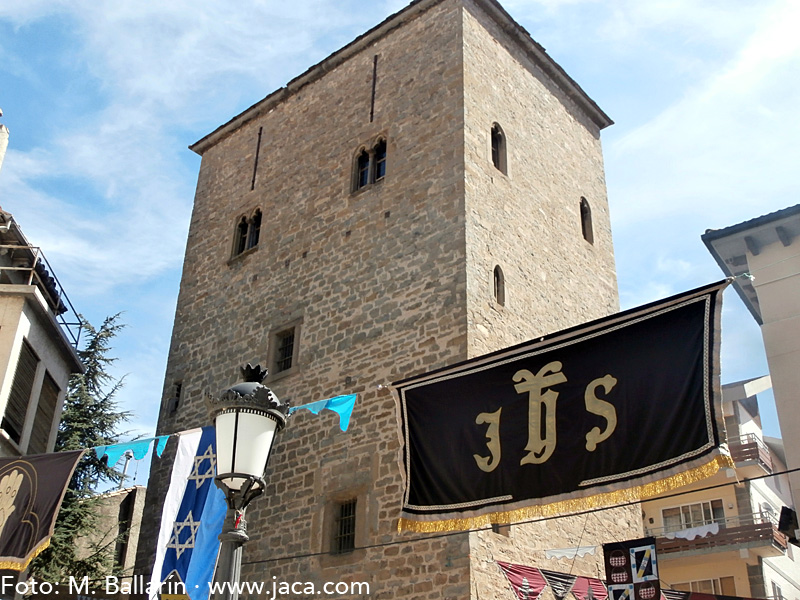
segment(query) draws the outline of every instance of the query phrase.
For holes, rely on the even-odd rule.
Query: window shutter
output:
[[[38,362],[38,358],[27,341],[23,340],[7,404],[1,426],[16,443],[20,442],[27,410],[30,400]]]
[[[48,452],[48,443],[51,432],[60,390],[59,388],[49,373],[45,373],[44,379],[38,403],[27,452],[29,454],[38,454]]]

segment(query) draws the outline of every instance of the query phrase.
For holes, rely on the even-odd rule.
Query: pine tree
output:
[[[122,474],[91,451],[87,451],[76,468],[61,507],[49,547],[32,562],[30,571],[36,579],[50,581],[65,581],[70,576],[96,579],[111,574],[113,570],[113,552],[116,541],[116,524],[104,539],[97,541],[97,532],[109,524],[99,525],[96,511],[98,487],[102,484],[121,482]],[[119,322],[119,313],[106,318],[99,329],[95,329],[85,318],[81,317],[85,340],[84,348],[78,352],[85,369],[84,373],[73,375],[70,380],[54,451],[74,450],[118,443],[122,433],[117,431],[118,426],[129,418],[129,413],[117,409],[115,396],[123,384],[124,377],[116,380],[107,370],[117,359],[109,356],[112,340],[125,325]],[[88,556],[77,551],[76,541],[85,537],[96,540],[91,545]]]

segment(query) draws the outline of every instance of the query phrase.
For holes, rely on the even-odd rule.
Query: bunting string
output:
[[[170,436],[168,434],[156,437],[137,440],[110,445],[103,445],[92,448],[96,454],[98,458],[108,457],[108,466],[114,466],[126,452],[130,451],[134,459],[141,460],[146,456],[155,441],[155,452],[160,458]]]
[[[318,414],[324,409],[331,410],[339,415],[339,420],[340,428],[343,432],[347,430],[356,399],[356,394],[349,394],[335,397],[295,407],[292,407],[288,410],[290,415],[299,410],[308,410],[314,414]]]
[[[127,452],[131,452],[133,457],[138,460],[144,459],[155,441],[155,452],[157,456],[161,456],[169,438],[182,435],[190,431],[196,431],[193,429],[172,434],[163,435],[107,445],[101,445],[86,449],[94,451],[98,458],[108,457],[108,466],[116,465],[120,458]],[[347,431],[351,418],[357,396],[356,394],[349,394],[318,401],[290,408],[289,413],[292,414],[299,410],[307,410],[316,415],[325,409],[335,412],[339,417],[339,425],[342,432]]]

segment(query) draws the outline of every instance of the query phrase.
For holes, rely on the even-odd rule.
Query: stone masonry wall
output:
[[[468,322],[470,356],[482,355],[618,311],[616,278],[599,128],[543,72],[541,68],[475,4],[468,0],[464,13],[465,121]],[[509,596],[508,584],[495,561],[524,564],[561,572],[603,578],[602,549],[573,561],[546,559],[546,550],[599,545],[606,541],[636,538],[642,535],[641,511],[636,506],[571,517],[554,518],[510,527],[504,535],[485,530],[470,534],[471,598],[484,600]],[[506,136],[507,175],[492,164],[490,130],[497,122]],[[593,245],[582,236],[579,204],[582,196],[590,202],[593,224]],[[505,276],[505,305],[499,306],[493,295],[493,270],[499,264]]]
[[[349,431],[340,433],[335,415],[296,413],[278,439],[267,475],[268,489],[247,511],[251,541],[244,547],[243,581],[368,581],[372,598],[468,598],[468,534],[412,543],[415,536],[395,533],[402,489],[399,465],[400,444],[394,395],[376,386],[466,358],[466,327],[463,207],[461,20],[457,1],[445,1],[434,5],[235,131],[203,154],[165,383],[165,399],[173,394],[173,382],[182,381],[182,402],[174,416],[162,411],[159,433],[178,431],[207,423],[202,394],[219,391],[237,380],[239,364],[267,361],[270,331],[285,324],[300,322],[299,363],[289,374],[266,382],[280,398],[301,404],[345,393],[359,393]],[[385,544],[400,540],[410,543],[361,550],[342,556],[320,555],[330,549],[330,513],[334,501],[358,497],[358,546]],[[383,135],[389,143],[386,180],[351,194],[351,173],[358,149]],[[231,260],[232,239],[238,218],[260,208],[264,215],[258,248]],[[149,501],[159,507],[171,458],[155,463]],[[374,55],[378,56],[374,122],[369,121]],[[259,127],[263,135],[255,188],[250,191]],[[152,546],[140,554],[140,565],[152,560]],[[151,509],[149,522],[154,532],[158,515]]]
[[[468,317],[470,325],[470,356],[478,355],[553,332],[618,311],[616,277],[599,129],[542,71],[499,26],[475,5],[468,1],[464,27],[466,196],[468,263]],[[490,131],[495,122],[505,131],[507,154],[507,176],[492,165]],[[594,229],[594,245],[582,237],[579,204],[584,196],[591,206]],[[505,275],[506,303],[501,307],[493,299],[493,271],[498,264]]]
[[[580,535],[601,540],[605,527],[622,532],[636,528],[632,510],[553,526],[512,527],[510,537],[484,532],[428,539],[395,532],[402,493],[399,432],[395,397],[379,386],[614,311],[617,299],[598,133],[524,57],[513,55],[502,31],[493,31],[479,10],[464,0],[423,0],[399,15],[382,35],[357,40],[360,49],[299,89],[279,92],[259,113],[203,152],[168,363],[158,434],[171,433],[209,423],[202,395],[220,391],[239,379],[239,365],[268,361],[271,331],[293,323],[299,325],[298,365],[264,382],[280,397],[297,405],[345,393],[359,393],[349,431],[341,433],[336,415],[298,412],[279,435],[268,470],[266,493],[247,509],[250,542],[244,547],[243,581],[361,581],[370,583],[370,598],[456,599],[501,597],[494,557],[529,564],[543,552],[541,537],[571,546]],[[152,468],[137,571],[148,573],[165,487],[176,444],[173,438]],[[331,511],[336,502],[357,497],[357,547],[372,546],[344,555],[330,555]],[[386,180],[352,193],[352,173],[357,151],[383,136],[388,143]],[[258,247],[231,259],[236,223],[259,208],[264,213]],[[499,121],[508,135],[509,177],[499,176],[487,160],[489,127]],[[577,209],[581,194],[590,200],[595,218],[595,245],[591,248],[581,237]],[[500,310],[491,303],[491,272],[498,262],[505,269],[508,303]],[[374,57],[378,55],[374,121],[369,122]],[[182,384],[180,407],[172,414],[166,401],[174,395],[176,381]],[[259,130],[262,138],[255,183],[251,191]],[[533,102],[542,118],[530,119]],[[591,570],[592,561],[575,566]]]

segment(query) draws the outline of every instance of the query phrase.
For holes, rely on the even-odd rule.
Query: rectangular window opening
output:
[[[291,368],[293,363],[293,358],[295,338],[295,328],[290,329],[280,333],[276,336],[278,343],[275,364],[276,368],[276,372],[280,372],[285,371]]]
[[[725,595],[736,596],[736,591],[734,577],[730,576],[724,577],[692,581],[674,584],[674,589],[681,591],[707,594],[718,595]]]
[[[717,523],[722,527],[725,527],[725,517],[723,504],[721,498],[716,500],[684,505],[677,507],[662,510],[662,515],[665,532],[672,532],[695,527]]]
[[[771,582],[772,592],[772,596],[773,600],[783,600],[784,596],[783,596],[781,587],[773,581]]]
[[[334,526],[333,546],[332,551],[335,554],[342,554],[352,552],[355,548],[356,508],[357,502],[356,498],[339,504]]]

